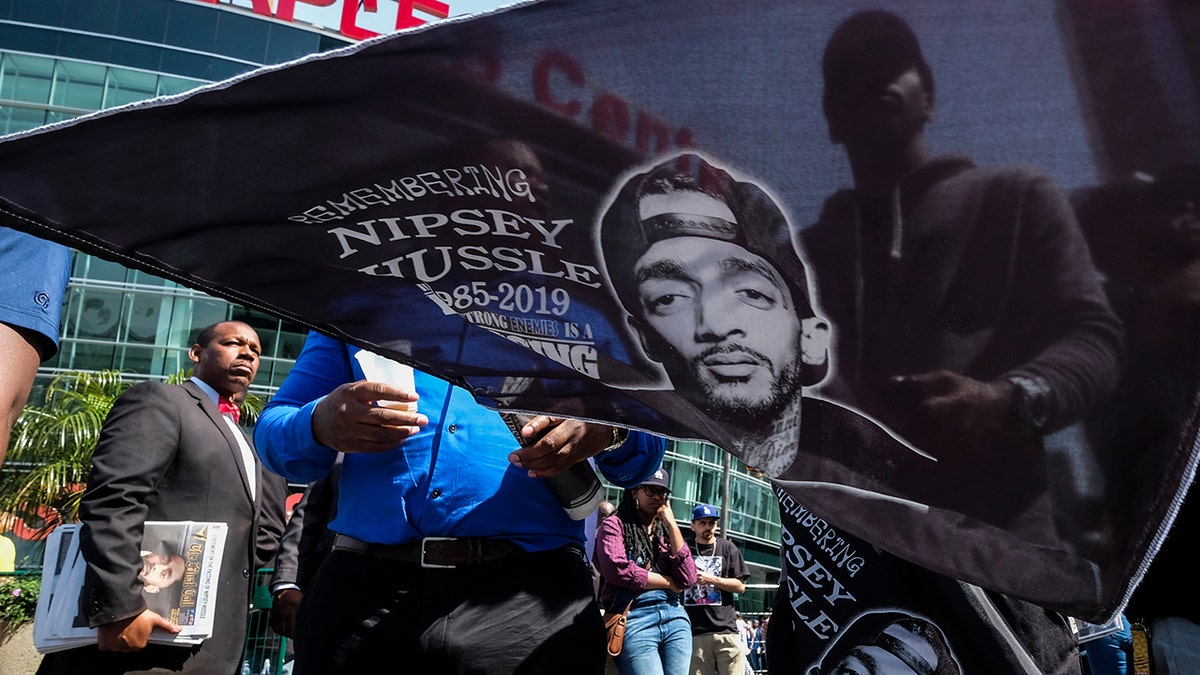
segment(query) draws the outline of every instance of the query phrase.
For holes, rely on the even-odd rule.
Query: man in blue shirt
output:
[[[328,472],[339,452],[343,453],[333,551],[306,592],[296,623],[296,675],[339,672],[356,673],[401,663],[415,672],[603,672],[603,628],[583,550],[584,523],[570,518],[542,479],[592,456],[605,476],[620,486],[637,485],[661,464],[664,440],[603,425],[537,416],[521,430],[526,438],[542,438],[521,449],[499,414],[479,406],[468,392],[429,375],[415,373],[415,394],[384,383],[366,381],[351,347],[312,332],[291,374],[263,413],[255,434],[265,464],[294,480],[313,481]],[[385,407],[376,402],[416,400],[419,413]]]
[[[0,354],[5,365],[0,371],[0,463],[4,459],[12,425],[21,414],[33,384],[39,364],[49,359],[57,352],[59,340],[59,323],[64,292],[68,282],[71,259],[70,252],[66,247],[6,228],[0,228]]]

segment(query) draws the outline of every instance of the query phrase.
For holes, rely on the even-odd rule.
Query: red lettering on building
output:
[[[290,22],[294,21],[294,10],[297,2],[315,6],[326,7],[331,5],[339,0],[278,0],[278,7],[274,15],[279,20]],[[272,16],[269,8],[265,11],[259,11],[257,0],[254,6],[254,12],[268,16]]]
[[[358,40],[365,40],[380,34],[357,26],[356,21],[360,3],[356,0],[343,0],[342,14],[339,32],[348,37]],[[377,0],[361,0],[363,11],[377,12]]]
[[[426,21],[415,16],[414,12],[418,9],[439,19],[444,19],[449,16],[450,8],[448,4],[435,0],[399,0],[399,7],[396,24],[397,30],[423,25]]]
[[[357,40],[365,40],[379,35],[379,33],[360,27],[357,22],[360,12],[379,12],[379,0],[277,0],[277,7],[272,9],[270,0],[251,0],[251,9],[254,13],[287,22],[295,22],[295,4],[300,3],[317,7],[329,7],[341,2],[341,12],[339,32],[346,37]],[[428,22],[416,16],[418,11],[438,19],[448,18],[451,10],[449,4],[440,0],[392,0],[398,3],[398,8],[395,26],[397,30],[418,26]],[[229,0],[198,0],[210,4],[234,4]]]

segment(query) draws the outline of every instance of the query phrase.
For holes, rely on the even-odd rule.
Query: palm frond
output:
[[[77,519],[79,497],[90,468],[92,456],[104,422],[116,398],[130,386],[123,373],[115,370],[94,372],[74,371],[57,375],[46,389],[41,402],[29,405],[14,425],[10,438],[7,464],[0,478],[0,508],[17,514],[44,514],[44,506],[57,510],[65,521]]]

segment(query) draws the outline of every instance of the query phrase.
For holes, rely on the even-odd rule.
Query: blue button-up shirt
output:
[[[330,528],[367,542],[400,543],[431,536],[509,538],[530,552],[584,542],[583,522],[570,519],[545,483],[508,461],[508,455],[520,446],[499,415],[477,404],[469,392],[418,371],[415,375],[419,411],[430,419],[428,425],[390,452],[346,454],[339,483],[338,514]],[[258,451],[265,466],[293,480],[309,482],[323,476],[333,464],[337,452],[314,441],[311,424],[313,411],[320,399],[341,384],[365,379],[353,354],[358,350],[314,332],[310,334],[297,363],[258,421],[254,435]],[[625,445],[596,457],[596,464],[610,481],[622,486],[636,486],[660,466],[666,441],[650,434],[631,432]]]

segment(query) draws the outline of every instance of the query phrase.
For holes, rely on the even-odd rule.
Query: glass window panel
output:
[[[84,297],[84,289],[78,286],[73,283],[69,283],[66,293],[64,295],[64,310],[61,319],[61,327],[62,337],[75,337],[74,328],[78,323],[79,315],[82,310]]]
[[[256,373],[256,377],[251,386],[258,388],[264,388],[269,387],[272,378],[271,375],[271,363],[264,362],[260,361],[259,367]]]
[[[223,12],[215,8],[172,2],[165,33],[165,42],[170,45],[207,52],[213,52],[218,16]]]
[[[298,357],[308,333],[301,328],[284,322],[284,329],[279,333],[277,345],[277,350],[274,355],[283,359],[294,360]]]
[[[147,374],[161,371],[161,367],[156,367],[156,361],[161,362],[161,355],[157,354],[158,350],[149,347],[123,346],[118,349],[118,368],[134,372]]]
[[[60,363],[66,368],[80,370],[102,370],[114,368],[116,363],[116,346],[112,343],[89,343],[72,340],[64,340],[61,349],[61,356]]]
[[[50,54],[58,54],[59,33],[46,29],[24,26],[8,25],[6,29],[5,39],[1,43],[7,50]]]
[[[210,78],[215,81],[229,78],[253,70],[259,66],[252,65],[216,58],[211,60],[210,69]]]
[[[166,376],[175,375],[173,374],[190,371],[193,365],[188,356],[188,348],[172,348],[165,350],[161,367],[161,371],[155,374]]]
[[[90,110],[99,110],[103,97],[105,76],[105,67],[101,65],[59,61],[55,65],[53,89],[51,93],[51,103],[55,105]]]
[[[155,71],[159,70],[163,48],[148,45],[117,41],[111,44],[110,60],[114,64]]]
[[[118,1],[114,0],[67,0],[66,7],[62,23],[64,27],[93,32],[108,34],[113,32],[115,25]]]
[[[222,300],[203,298],[188,298],[179,300],[175,303],[170,342],[174,344],[190,346],[201,329],[215,323],[226,320],[228,311],[228,303]]]
[[[259,18],[253,18],[230,12],[220,12],[215,39],[215,52],[227,56],[262,63],[265,56],[270,23]]]
[[[17,101],[45,104],[49,102],[52,84],[54,61],[50,59],[23,55],[5,54],[0,65],[0,98]]]
[[[23,2],[18,2],[12,7],[11,18],[18,21],[61,27],[65,9],[65,0],[27,0]]]
[[[280,24],[272,24],[270,28],[267,42],[266,61],[269,65],[289,61],[316,52],[320,44],[317,34],[303,31]]]
[[[111,41],[105,38],[88,35],[80,35],[68,33],[60,34],[58,54],[65,57],[90,61],[109,62],[111,49]]]
[[[154,275],[138,270],[129,270],[128,279],[130,283],[153,286],[178,287],[175,283]]]
[[[46,114],[46,123],[48,124],[62,121],[79,116],[79,113],[59,112],[48,112]]]
[[[127,339],[131,342],[147,344],[158,344],[165,343],[169,331],[171,315],[171,299],[164,296],[130,293],[130,308]]]
[[[121,36],[156,43],[163,43],[167,21],[172,4],[158,0],[121,0],[117,14],[115,33]]]
[[[711,503],[720,501],[721,488],[719,482],[719,475],[711,471],[703,471],[700,475],[699,489],[696,495],[696,501],[699,502]]]
[[[182,93],[190,90],[204,83],[197,80],[163,75],[159,77],[157,94],[160,96]]]
[[[9,18],[13,5],[14,0],[0,0],[0,18]]]
[[[324,52],[347,46],[348,44],[352,44],[352,41],[338,39],[330,36],[323,35],[319,35],[319,39],[317,51]]]
[[[201,79],[208,81],[212,79],[209,74],[212,70],[213,57],[172,50],[164,50],[162,55],[161,68],[165,72],[183,76]]]
[[[117,338],[117,330],[121,315],[122,292],[89,288],[82,288],[79,295],[74,301],[66,319],[66,334],[72,337],[111,340]]]
[[[272,365],[269,385],[274,388],[280,387],[294,365],[294,361],[288,360],[275,360]]]
[[[0,106],[0,133],[8,134],[35,128],[47,123],[46,114],[44,110]]]
[[[157,87],[157,78],[155,74],[118,68],[109,68],[103,104],[105,108],[113,107],[154,97]]]
[[[116,263],[101,259],[90,255],[81,254],[74,257],[72,276],[88,279],[123,282],[126,278],[126,268]]]

